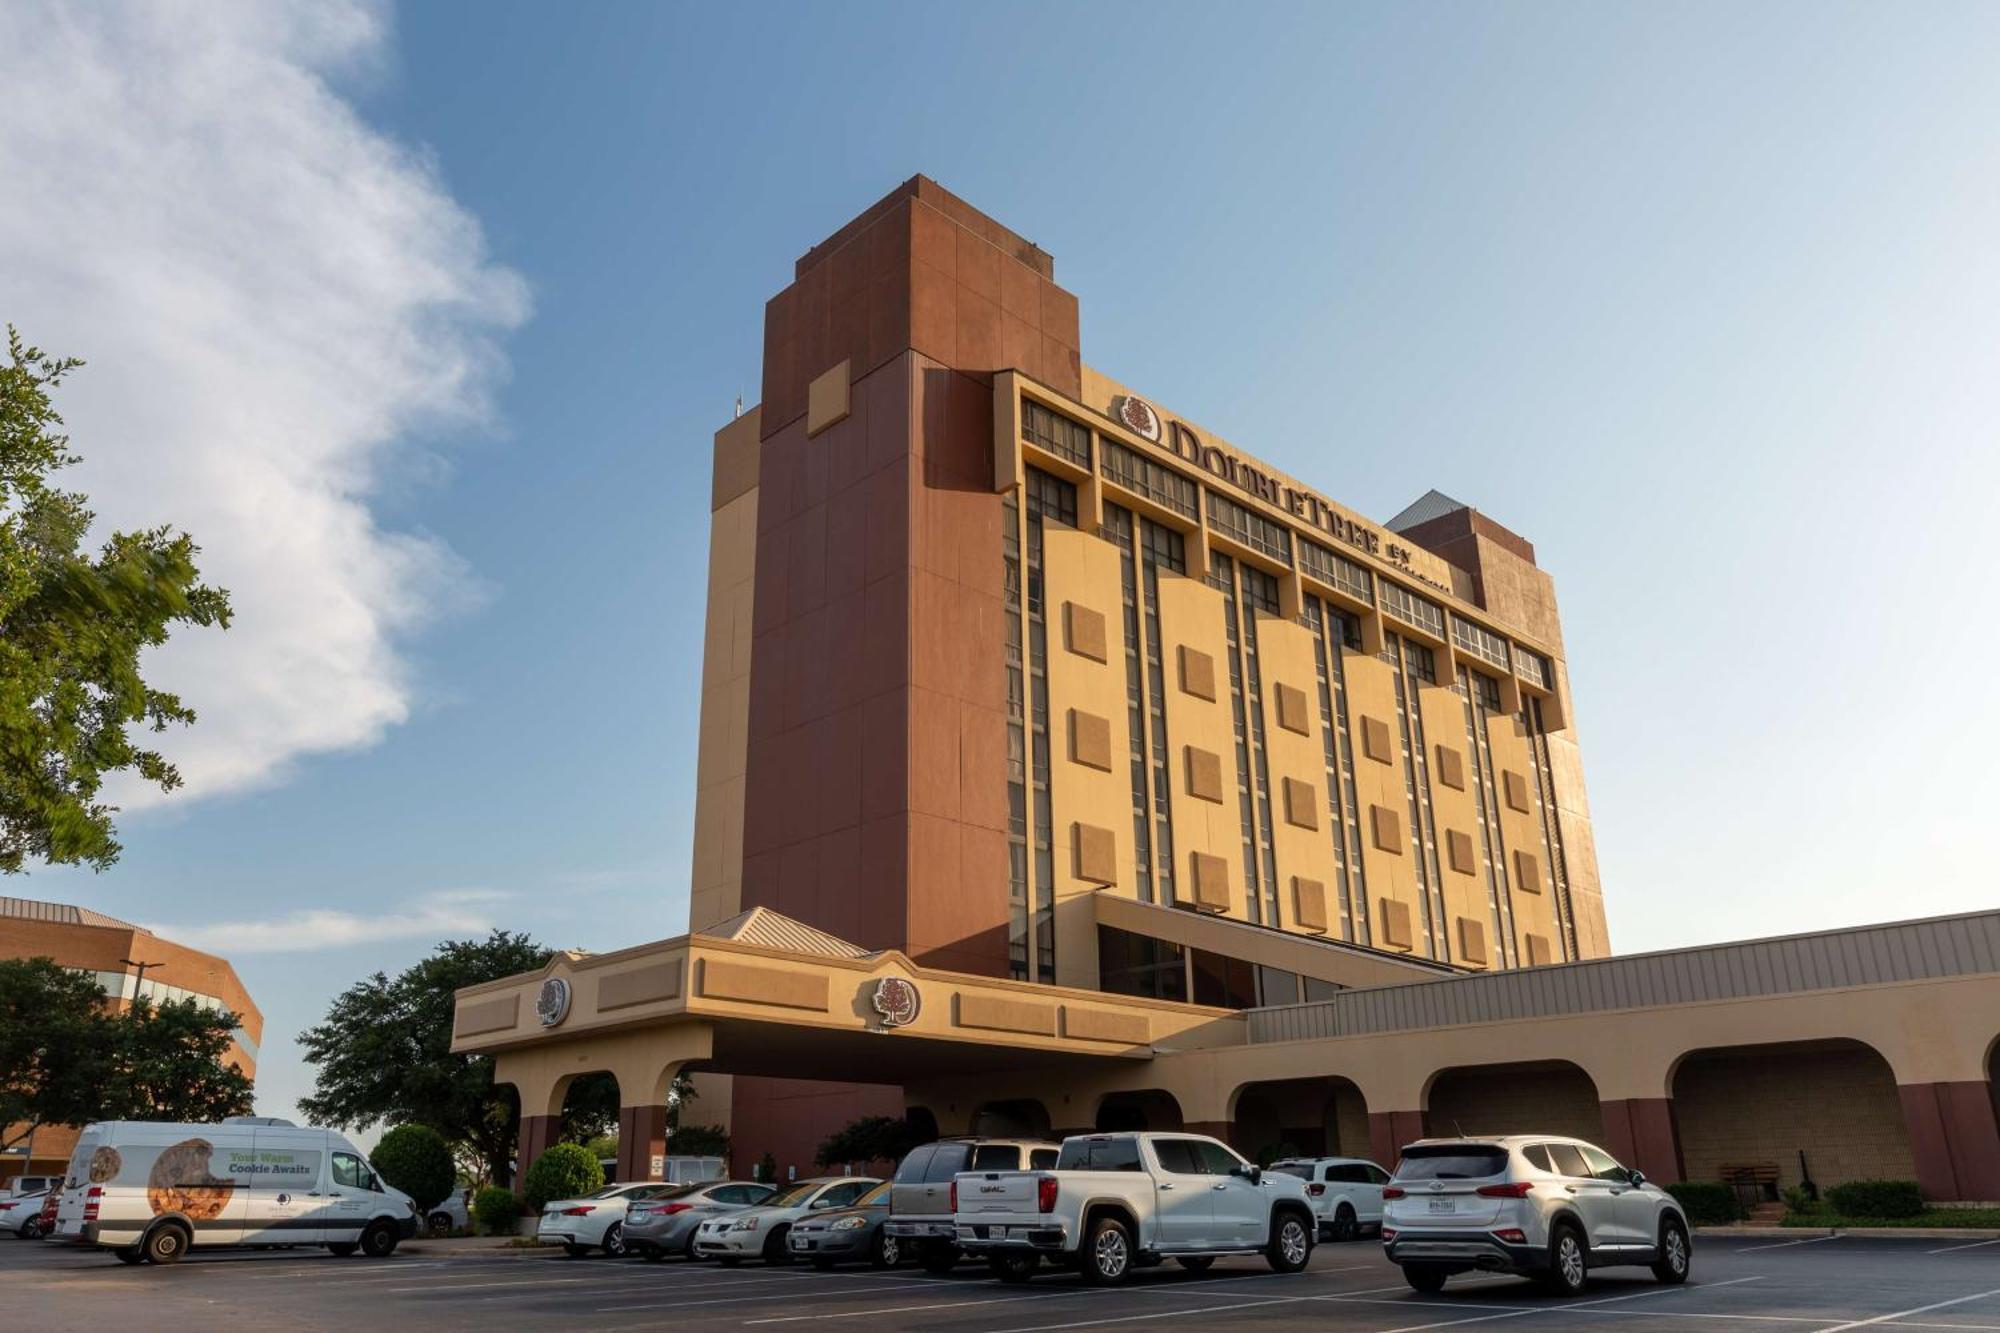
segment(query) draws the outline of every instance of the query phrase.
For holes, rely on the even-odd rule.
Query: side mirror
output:
[[[1261,1182],[1261,1168],[1253,1164],[1242,1164],[1232,1168],[1231,1174],[1245,1179],[1254,1185]]]
[[[1629,1173],[1631,1184],[1635,1187],[1643,1186],[1647,1181],[1642,1171],[1636,1169],[1632,1169]]]

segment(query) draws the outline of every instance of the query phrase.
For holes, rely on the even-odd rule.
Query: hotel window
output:
[[[1380,581],[1380,604],[1385,611],[1408,624],[1442,638],[1445,633],[1445,613],[1439,604],[1406,589],[1400,585],[1385,579]]]
[[[1122,506],[1106,501],[1099,535],[1116,547],[1120,552],[1122,620],[1128,710],[1129,763],[1133,832],[1133,864],[1139,901],[1154,902],[1150,829],[1151,822],[1146,735],[1147,720],[1144,655],[1139,608],[1137,562],[1134,552],[1136,526],[1133,514]]]
[[[1026,596],[1030,698],[1031,782],[1032,804],[1031,838],[1033,882],[1032,934],[1036,981],[1053,984],[1055,971],[1053,834],[1050,786],[1050,745],[1046,623],[1043,570],[1044,526],[1049,520],[1074,528],[1077,520],[1077,487],[1032,467],[1026,470]]]
[[[1009,975],[1017,980],[1029,979],[1029,951],[1027,825],[1026,697],[1023,640],[1020,505],[1011,492],[1003,502],[1004,524],[1003,541],[1007,694],[1009,880]]]
[[[1326,627],[1327,612],[1319,597],[1308,593],[1303,600],[1303,620],[1313,635],[1324,761],[1327,775],[1327,801],[1336,872],[1335,887],[1341,939],[1353,941],[1364,936],[1357,928],[1356,902],[1366,902],[1359,848],[1361,844],[1355,806],[1351,753],[1347,751],[1344,676],[1340,659],[1340,639],[1329,645]],[[1332,618],[1351,623],[1351,619],[1335,611]]]
[[[1554,884],[1562,961],[1577,957],[1577,944],[1572,916],[1561,827],[1557,816],[1545,725],[1539,699],[1524,699],[1520,719],[1529,741],[1529,750],[1533,773],[1532,791],[1541,829],[1544,857]]]
[[[1480,673],[1468,671],[1474,694],[1481,706],[1489,712],[1497,712],[1500,707],[1500,689],[1499,682]]]
[[[1337,983],[1305,975],[1302,979],[1303,996],[1306,1003],[1319,1002],[1333,999],[1345,988]]]
[[[1180,533],[1146,519],[1140,525],[1141,571],[1146,648],[1147,703],[1152,752],[1152,785],[1155,820],[1156,881],[1159,901],[1170,905],[1175,902],[1174,845],[1171,822],[1171,789],[1169,783],[1169,746],[1166,724],[1164,653],[1159,613],[1158,580],[1162,569],[1177,575],[1186,575],[1185,539]]]
[[[1257,1006],[1256,966],[1247,961],[1196,949],[1189,951],[1193,981],[1193,1003],[1237,1010]]]
[[[1210,489],[1207,493],[1207,508],[1211,528],[1244,545],[1289,566],[1291,562],[1290,532],[1280,524],[1259,515]]]
[[[1302,539],[1300,545],[1300,567],[1304,573],[1365,603],[1372,605],[1374,601],[1371,576],[1366,567],[1308,539]]]
[[[1548,658],[1531,650],[1517,646],[1514,653],[1516,671],[1520,678],[1544,690],[1552,690],[1553,673]]]
[[[1514,933],[1503,836],[1498,819],[1491,774],[1492,765],[1486,730],[1487,720],[1498,708],[1498,684],[1464,666],[1459,669],[1471,771],[1469,775],[1480,839],[1493,933],[1501,967],[1515,965]]]
[[[1426,684],[1438,684],[1435,653],[1430,647],[1405,639],[1400,639],[1405,662],[1410,673]]]
[[[1198,519],[1197,486],[1195,482],[1115,441],[1105,438],[1101,443],[1103,475],[1121,487],[1141,495],[1189,519]]]
[[[1264,754],[1260,694],[1255,652],[1255,605],[1275,612],[1276,581],[1267,574],[1241,565],[1226,555],[1212,553],[1208,584],[1223,593],[1227,665],[1238,777],[1240,829],[1247,911],[1250,921],[1278,925],[1278,918],[1268,773]],[[1243,576],[1239,593],[1239,569]]]
[[[1047,408],[1031,399],[1022,397],[1022,431],[1024,439],[1086,470],[1091,468],[1090,431],[1087,427]]]
[[[1293,1005],[1300,1002],[1300,977],[1296,973],[1262,965],[1256,967],[1256,979],[1259,1004],[1263,1006]]]
[[[1504,638],[1478,625],[1454,615],[1452,619],[1452,639],[1456,646],[1505,672],[1511,670],[1511,665],[1508,644]]]
[[[1181,1002],[1186,1002],[1188,993],[1185,953],[1179,944],[1101,925],[1098,929],[1099,963],[1099,989],[1105,992]]]
[[[1434,660],[1429,650],[1395,634],[1386,635],[1382,657],[1392,666],[1399,734],[1416,878],[1423,921],[1421,951],[1432,957],[1447,958],[1449,950],[1442,917],[1440,882],[1434,827],[1431,820],[1428,774],[1425,759],[1425,738],[1418,691],[1420,679],[1435,681]],[[1420,670],[1428,657],[1431,674],[1426,678]]]

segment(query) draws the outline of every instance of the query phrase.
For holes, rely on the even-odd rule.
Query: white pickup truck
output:
[[[957,1242],[964,1252],[985,1257],[999,1279],[1014,1282],[1028,1281],[1041,1260],[1080,1269],[1087,1282],[1105,1286],[1124,1282],[1134,1270],[1171,1258],[1192,1271],[1207,1269],[1217,1256],[1262,1253],[1274,1271],[1291,1274],[1306,1268],[1317,1230],[1304,1182],[1292,1175],[1259,1170],[1217,1139],[1173,1132],[1076,1135],[1064,1141],[1054,1170],[963,1172],[955,1177],[951,1199]]]

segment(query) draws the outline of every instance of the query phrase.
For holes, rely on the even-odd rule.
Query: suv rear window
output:
[[[972,1153],[970,1171],[1009,1171],[1018,1170],[1020,1166],[1020,1149],[1016,1144],[988,1144],[975,1147]]]
[[[1395,1179],[1400,1181],[1421,1180],[1477,1179],[1497,1175],[1504,1169],[1508,1160],[1507,1150],[1498,1146],[1449,1144],[1418,1146],[1406,1149],[1395,1173]]]
[[[902,1162],[894,1179],[897,1184],[914,1184],[923,1182],[925,1172],[936,1151],[936,1144],[921,1146],[911,1151]]]
[[[1056,1170],[1138,1171],[1142,1170],[1137,1140],[1129,1137],[1110,1138],[1080,1138],[1068,1140],[1062,1145]]]
[[[936,1153],[929,1164],[924,1177],[926,1183],[949,1183],[958,1173],[967,1169],[966,1163],[970,1155],[970,1145],[962,1142],[944,1142],[937,1145]]]

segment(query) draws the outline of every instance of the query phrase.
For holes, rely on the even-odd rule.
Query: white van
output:
[[[116,1121],[91,1124],[81,1132],[62,1184],[53,1239],[111,1249],[122,1262],[172,1263],[191,1247],[246,1245],[323,1245],[339,1256],[360,1251],[376,1259],[391,1254],[401,1239],[416,1235],[418,1216],[413,1200],[379,1180],[358,1148],[337,1131],[297,1127],[288,1121],[262,1117],[233,1117],[217,1124]]]

